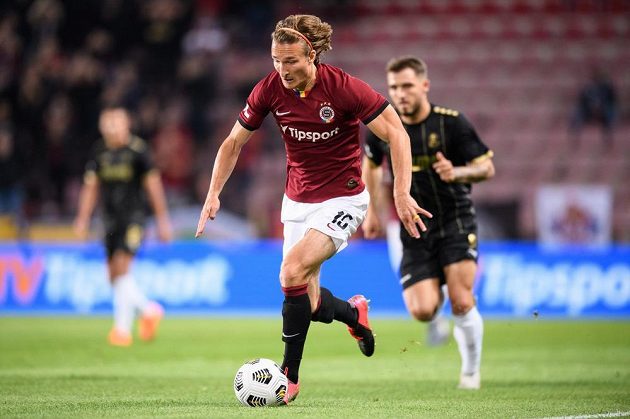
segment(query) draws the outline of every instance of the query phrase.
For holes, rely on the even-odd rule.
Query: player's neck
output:
[[[112,149],[120,149],[126,147],[130,143],[131,139],[131,133],[121,136],[116,136],[108,138],[104,136],[105,145],[106,143],[107,148]]]
[[[431,104],[427,101],[426,103],[422,103],[417,112],[413,114],[409,115],[401,115],[401,119],[405,124],[409,125],[413,125],[421,123],[428,118],[431,111]]]
[[[315,84],[317,79],[317,69],[315,65],[311,64],[309,75],[307,78],[306,84],[302,87],[297,87],[294,91],[298,97],[305,97],[311,91]]]

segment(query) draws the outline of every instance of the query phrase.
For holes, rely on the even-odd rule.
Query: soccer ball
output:
[[[271,406],[275,406],[283,404],[283,399],[287,390],[288,380],[279,367],[275,362],[269,359],[259,358],[246,363],[239,368],[234,379],[234,389],[236,397],[243,405],[252,407]]]

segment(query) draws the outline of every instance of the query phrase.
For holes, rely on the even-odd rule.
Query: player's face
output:
[[[421,111],[423,106],[428,105],[428,101],[427,94],[429,90],[429,80],[423,75],[418,76],[412,68],[406,68],[398,72],[388,72],[387,77],[388,91],[394,105],[401,115],[409,117],[417,116]]]
[[[290,44],[286,43],[278,43],[272,42],[271,53],[275,70],[279,73],[284,87],[288,89],[296,89],[305,90],[311,79],[312,72],[309,58],[305,53],[303,44],[300,42]]]
[[[99,122],[99,128],[108,147],[115,148],[125,146],[129,140],[130,131],[130,122],[126,111],[121,109],[114,109],[112,110],[106,110],[101,114]]]

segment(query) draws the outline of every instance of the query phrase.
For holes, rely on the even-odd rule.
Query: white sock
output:
[[[131,274],[127,273],[119,278],[124,280],[123,285],[125,292],[128,297],[130,302],[138,313],[143,313],[147,307],[149,303],[149,301],[145,295],[140,289]]]
[[[114,282],[114,322],[117,329],[130,333],[132,328],[133,321],[137,313],[142,313],[147,308],[149,301],[139,288],[130,273],[128,273],[117,277]]]
[[[121,332],[131,333],[132,326],[135,312],[135,308],[130,299],[130,295],[127,291],[128,285],[128,279],[126,275],[117,277],[113,281],[113,300],[114,322],[114,327]]]
[[[453,334],[458,346],[462,362],[461,373],[469,375],[478,372],[480,368],[481,357],[483,336],[483,320],[478,311],[476,306],[475,306],[463,316],[453,315],[455,324]]]
[[[443,320],[442,319],[446,318],[443,308],[448,300],[448,291],[447,284],[443,284],[440,286],[441,298],[441,302],[438,308],[434,317],[431,321],[432,322],[438,323]]]

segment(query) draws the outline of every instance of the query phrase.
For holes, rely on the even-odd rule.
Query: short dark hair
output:
[[[425,62],[419,58],[412,56],[403,56],[401,57],[393,58],[387,63],[386,70],[388,72],[399,72],[407,68],[411,68],[417,75],[421,75],[428,76],[428,68]]]
[[[121,110],[127,113],[129,113],[129,111],[124,105],[116,103],[111,103],[113,104],[107,104],[102,107],[101,108],[100,112],[102,113],[114,111]]]

